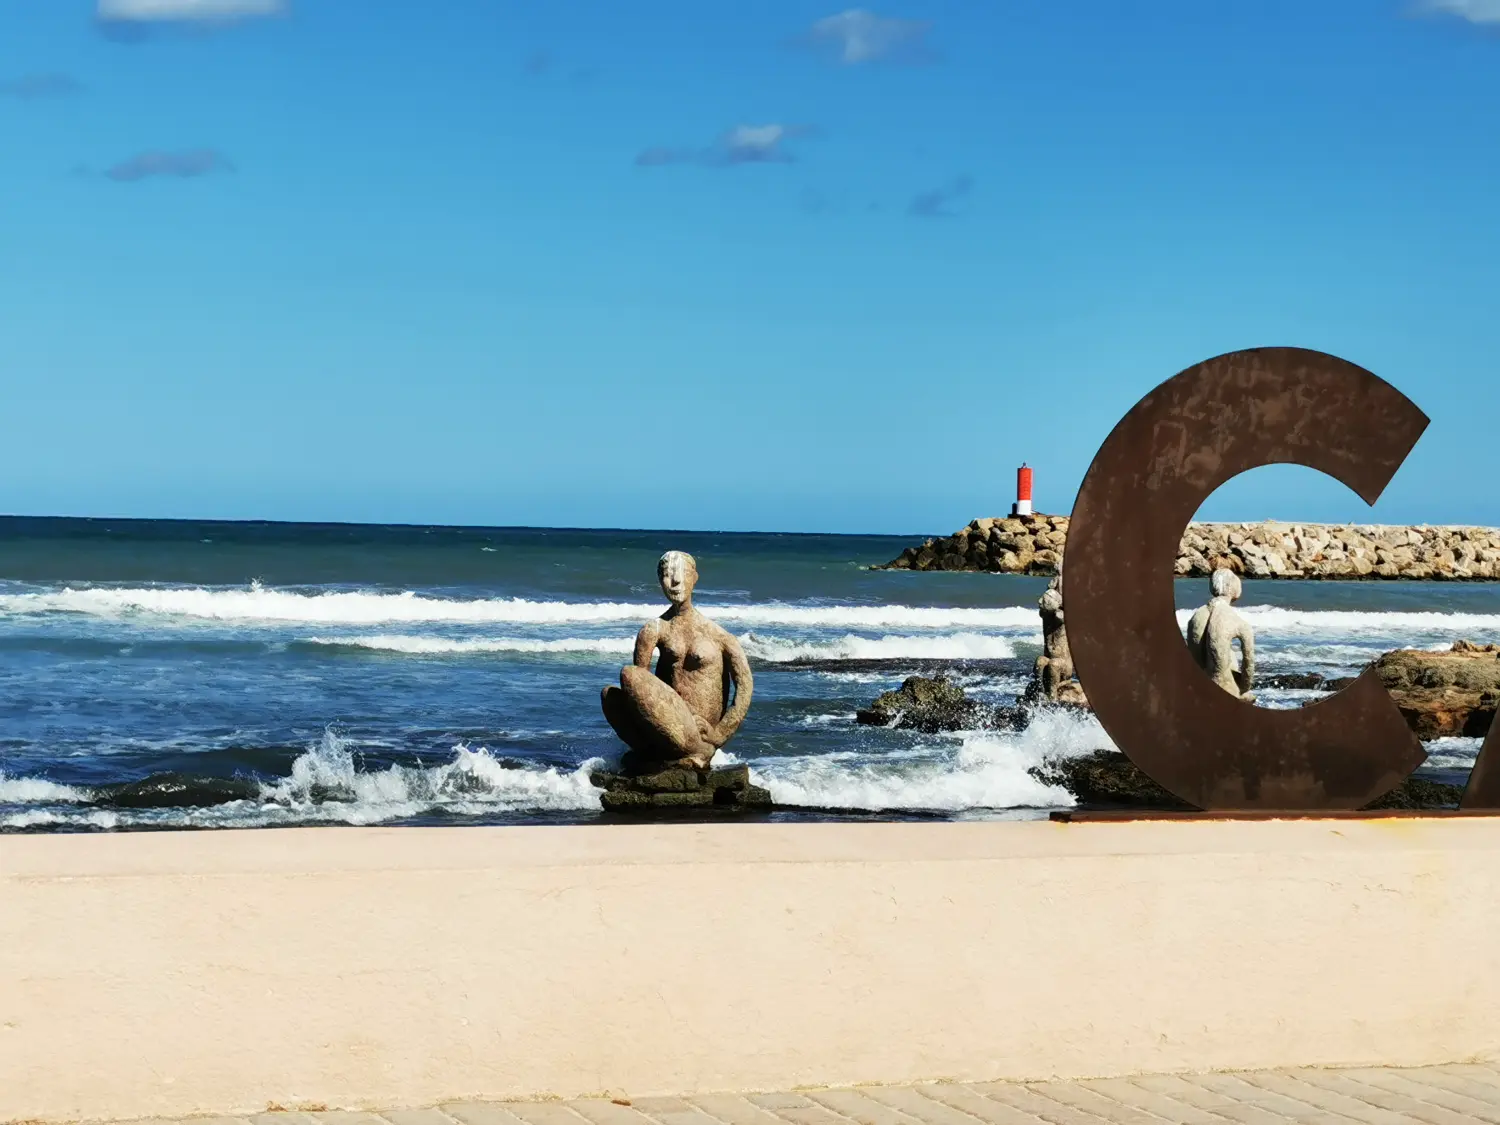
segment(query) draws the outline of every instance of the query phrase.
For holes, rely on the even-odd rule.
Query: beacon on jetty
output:
[[[1012,510],[1012,516],[1017,517],[1033,515],[1032,495],[1033,471],[1024,463],[1017,471],[1017,498]]]

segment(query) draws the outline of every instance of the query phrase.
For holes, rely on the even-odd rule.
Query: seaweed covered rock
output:
[[[635,776],[599,771],[591,774],[591,783],[601,790],[601,806],[605,811],[649,817],[696,811],[738,813],[770,809],[773,803],[770,792],[751,783],[748,765],[742,765],[703,771],[687,768],[670,768],[651,775]]]

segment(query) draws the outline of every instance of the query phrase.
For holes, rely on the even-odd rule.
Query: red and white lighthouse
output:
[[[1033,472],[1024,462],[1017,472],[1017,498],[1012,510],[1012,515],[1017,517],[1033,515],[1032,495],[1033,477]]]

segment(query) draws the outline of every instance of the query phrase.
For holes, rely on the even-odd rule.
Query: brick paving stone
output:
[[[1416,1071],[1397,1071],[1378,1068],[1361,1068],[1342,1071],[1344,1075],[1358,1082],[1407,1096],[1469,1117],[1471,1121],[1487,1122],[1491,1125],[1500,1125],[1500,1104],[1482,1102],[1427,1083]]]
[[[832,1111],[831,1120],[839,1121],[843,1125],[852,1122],[862,1125],[929,1125],[926,1119],[901,1111],[872,1098],[862,1091],[845,1089],[813,1092],[808,1096],[820,1105]],[[791,1117],[801,1125],[813,1125],[801,1119]]]
[[[1034,1092],[1055,1101],[1093,1115],[1113,1125],[1161,1125],[1161,1120],[1158,1116],[1107,1097],[1078,1083],[1057,1081],[1044,1083],[1027,1083],[1028,1088]]]
[[[781,1125],[781,1119],[769,1110],[755,1104],[746,1096],[734,1094],[697,1095],[689,1099],[692,1104],[726,1125]]]
[[[611,1100],[596,1098],[572,1100],[565,1104],[583,1119],[596,1125],[650,1125],[650,1119],[629,1105],[621,1105]]]
[[[437,1109],[404,1109],[381,1112],[380,1116],[392,1125],[454,1125],[453,1119]],[[266,1125],[276,1125],[275,1121]]]
[[[1007,1083],[973,1084],[973,1088],[990,1099],[1032,1116],[1035,1120],[1053,1125],[1110,1125],[1109,1120],[1095,1113],[1063,1104],[1019,1084]]]
[[[1127,1080],[1150,1092],[1159,1093],[1241,1125],[1286,1125],[1286,1118],[1256,1105],[1240,1102],[1190,1081],[1185,1076],[1140,1076]]]
[[[1475,1125],[1471,1116],[1440,1107],[1411,1096],[1358,1082],[1341,1072],[1320,1070],[1295,1070],[1284,1073],[1326,1090],[1342,1093],[1373,1106],[1400,1114],[1403,1120],[1411,1122],[1415,1125]]]
[[[1146,1090],[1126,1078],[1086,1080],[1077,1084],[1082,1088],[1089,1089],[1106,1097],[1177,1125],[1226,1125],[1226,1119],[1213,1113],[1160,1093]]]
[[[582,1118],[563,1102],[529,1102],[510,1104],[511,1111],[530,1125],[587,1125],[586,1120]]]
[[[1472,1074],[1466,1074],[1456,1067],[1435,1067],[1417,1071],[1411,1070],[1395,1071],[1399,1075],[1410,1078],[1425,1086],[1434,1086],[1468,1097],[1485,1104],[1500,1104],[1500,1089],[1492,1078],[1486,1081]]]
[[[910,1088],[876,1088],[865,1091],[870,1096],[892,1105],[891,1094],[900,1093],[939,1103],[955,1112],[952,1117],[940,1117],[923,1112],[923,1106],[914,1105],[913,1114],[921,1113],[922,1120],[939,1125],[974,1125],[973,1118],[989,1125],[1037,1125],[1037,1118],[986,1097],[966,1084],[939,1083]]]
[[[672,1097],[653,1097],[641,1099],[632,1099],[632,1107],[662,1125],[722,1125],[714,1117],[684,1098]]]
[[[1328,1112],[1337,1113],[1351,1120],[1373,1125],[1413,1125],[1412,1119],[1406,1114],[1379,1107],[1350,1094],[1330,1089],[1323,1085],[1281,1072],[1267,1072],[1236,1075],[1244,1082]]]
[[[1343,1115],[1309,1103],[1297,1098],[1252,1084],[1238,1074],[1212,1073],[1189,1076],[1186,1080],[1235,1100],[1267,1110],[1286,1122],[1320,1122],[1348,1124],[1352,1120]]]
[[[494,1102],[457,1102],[444,1104],[439,1107],[441,1111],[463,1125],[527,1125],[524,1121],[508,1109],[505,1104]]]
[[[364,1112],[356,1112],[333,1110],[312,1112],[306,1115],[319,1125],[385,1125],[383,1118],[375,1114]]]

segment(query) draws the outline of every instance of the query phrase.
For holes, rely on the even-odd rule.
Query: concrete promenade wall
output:
[[[1019,823],[311,830],[0,837],[0,1121],[262,1111],[269,1106],[394,1107],[473,1097],[734,1091],[873,1082],[1098,1076],[1289,1065],[1425,1064],[1500,1057],[1500,819],[1084,824]]]

